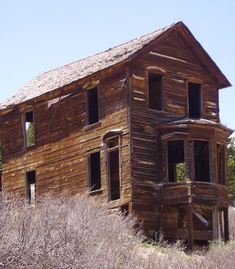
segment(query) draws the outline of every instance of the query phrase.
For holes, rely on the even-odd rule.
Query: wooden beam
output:
[[[229,228],[228,213],[228,208],[224,208],[224,240],[226,243],[229,239]]]
[[[217,240],[219,236],[217,235],[219,235],[218,228],[219,225],[218,220],[219,216],[218,218],[218,210],[217,206],[215,206],[213,207],[212,216],[212,221],[213,225],[212,230],[213,228],[213,240]]]
[[[187,208],[187,221],[188,235],[188,239],[187,246],[189,250],[192,250],[193,248],[194,237],[193,234],[193,215],[192,204],[190,203]]]

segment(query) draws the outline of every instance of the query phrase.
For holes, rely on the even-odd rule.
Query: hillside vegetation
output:
[[[26,205],[16,197],[2,195],[0,199],[0,268],[35,269],[42,269],[61,268],[65,269],[74,268],[95,269],[93,268],[108,269],[132,268],[141,269],[172,268],[176,269],[189,268],[234,268],[235,244],[232,240],[227,246],[220,243],[212,245],[210,250],[206,253],[202,254],[185,254],[177,244],[171,246],[166,244],[162,241],[158,245],[154,245],[143,243],[144,237],[137,233],[133,230],[134,220],[123,216],[119,213],[111,212],[108,210],[106,205],[84,195],[79,195],[72,197],[64,195],[58,198],[45,197],[36,205]]]

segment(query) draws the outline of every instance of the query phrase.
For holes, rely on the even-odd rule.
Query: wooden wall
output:
[[[159,204],[156,203],[156,194],[155,190],[156,184],[163,181],[162,168],[165,165],[162,160],[163,159],[161,137],[157,127],[157,123],[162,123],[170,120],[186,118],[188,113],[187,100],[187,85],[188,81],[201,84],[201,99],[202,109],[201,114],[203,118],[217,122],[219,121],[218,106],[218,91],[215,83],[210,75],[204,67],[200,64],[191,51],[177,34],[172,34],[167,39],[157,46],[154,45],[144,53],[130,66],[131,94],[131,120],[130,131],[132,144],[131,145],[133,177],[133,199],[132,203],[133,209],[137,211],[137,216],[141,219],[146,230],[154,230],[159,228]],[[147,92],[148,86],[148,72],[150,72],[163,75],[163,111],[157,111],[148,108],[148,96]]]
[[[88,169],[87,154],[94,149],[101,149],[101,166],[102,188],[101,196],[107,198],[107,191],[106,163],[104,150],[103,137],[108,131],[115,129],[122,129],[121,144],[121,155],[122,159],[121,168],[121,174],[122,186],[120,204],[130,201],[130,165],[129,152],[128,109],[127,103],[128,99],[128,86],[125,69],[120,71],[114,71],[100,77],[97,85],[99,93],[99,107],[100,121],[94,125],[86,126],[86,116],[85,93],[84,85],[91,87],[93,82],[97,83],[97,77],[88,81],[76,82],[64,96],[58,98],[58,94],[48,100],[31,103],[30,102],[16,107],[14,111],[2,117],[2,130],[3,154],[4,158],[3,167],[3,186],[5,191],[16,191],[25,196],[25,171],[36,170],[36,188],[38,196],[50,192],[57,194],[67,189],[72,193],[88,191]],[[25,149],[23,144],[22,125],[22,113],[32,109],[34,110],[36,134],[36,145]]]
[[[121,148],[121,174],[122,188],[120,201],[111,203],[111,208],[131,202],[129,207],[139,219],[143,228],[150,233],[160,228],[160,220],[164,214],[166,228],[176,226],[176,211],[173,205],[163,209],[157,199],[156,185],[163,181],[163,172],[164,160],[161,135],[157,125],[172,120],[186,118],[188,113],[187,100],[187,82],[201,83],[201,99],[202,109],[201,114],[203,118],[217,122],[219,121],[218,94],[215,81],[205,68],[201,65],[182,39],[176,33],[172,33],[158,45],[153,44],[138,57],[130,62],[128,70],[121,68],[114,70],[102,71],[102,76],[96,75],[70,85],[65,89],[58,89],[57,94],[49,93],[50,98],[44,99],[16,106],[14,110],[2,118],[3,166],[3,186],[6,191],[17,191],[24,195],[25,191],[25,172],[36,169],[37,195],[41,195],[47,192],[59,193],[68,188],[73,193],[88,191],[87,154],[94,149],[101,149],[102,190],[101,195],[107,199],[107,185],[106,162],[102,137],[108,132],[114,129],[123,129]],[[148,72],[164,75],[163,106],[163,111],[157,111],[148,108],[147,90],[148,86]],[[100,122],[92,126],[86,126],[85,89],[98,81],[100,108]],[[36,132],[36,145],[25,149],[23,145],[21,114],[33,108],[35,114]]]

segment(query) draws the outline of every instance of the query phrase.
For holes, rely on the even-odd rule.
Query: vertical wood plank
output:
[[[226,243],[229,239],[229,228],[228,213],[228,208],[224,208],[224,239]]]
[[[188,239],[187,246],[189,250],[193,250],[194,237],[193,236],[193,211],[192,204],[190,203],[187,208],[187,221],[188,235]]]
[[[217,240],[218,238],[218,209],[216,205],[213,209],[212,214],[213,231],[213,240]]]

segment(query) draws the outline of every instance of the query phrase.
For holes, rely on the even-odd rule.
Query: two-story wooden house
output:
[[[47,192],[58,194],[67,189],[73,194],[88,191],[107,200],[111,208],[120,208],[136,215],[142,222],[145,232],[162,231],[168,238],[178,238],[187,240],[190,248],[195,240],[210,240],[218,238],[228,239],[228,208],[225,161],[226,138],[231,134],[231,130],[221,124],[219,117],[219,89],[230,86],[229,82],[182,21],[90,57],[50,71],[36,77],[0,106],[2,153],[3,157],[2,174],[2,187],[4,191],[17,192],[25,196],[30,203]]]

